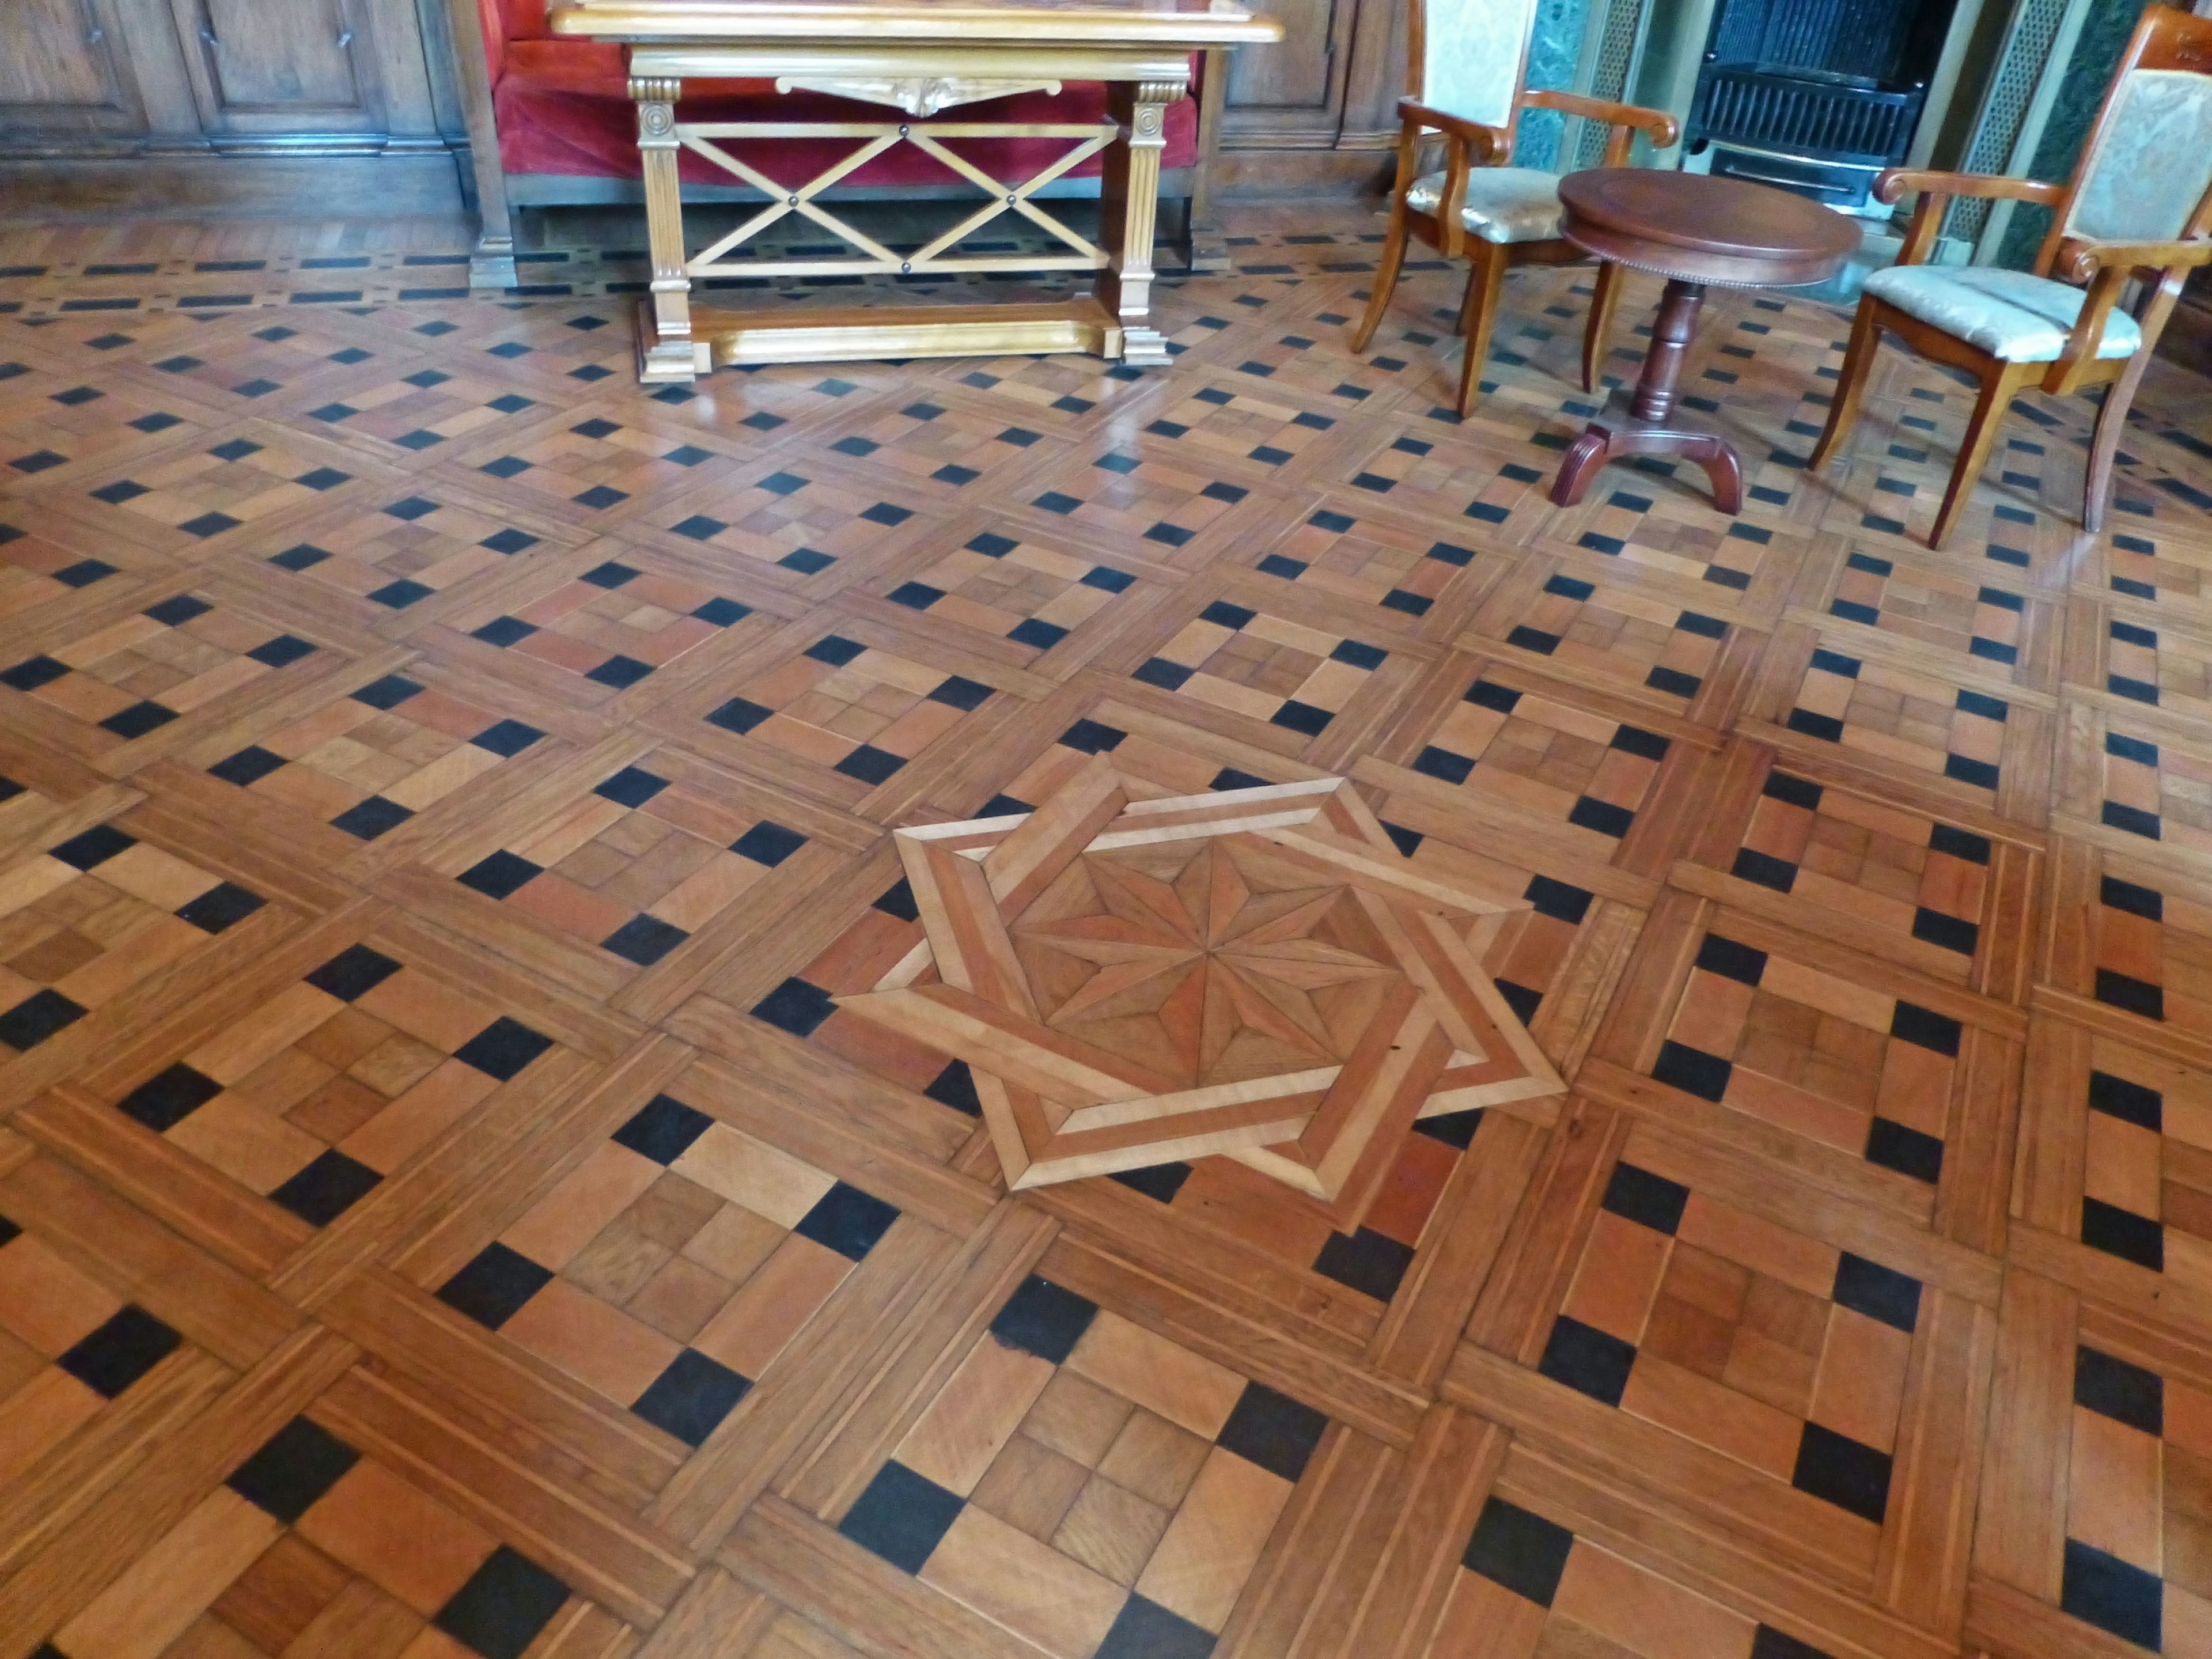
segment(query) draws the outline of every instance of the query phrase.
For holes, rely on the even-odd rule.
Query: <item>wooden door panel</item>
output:
[[[1225,135],[1266,133],[1273,142],[1325,145],[1334,142],[1341,114],[1346,51],[1360,0],[1261,0],[1252,9],[1280,21],[1285,38],[1264,48],[1238,52],[1231,57],[1223,125]]]
[[[380,114],[374,92],[373,46],[350,0],[174,0],[179,24],[194,52],[196,78],[210,129],[235,132],[353,131],[376,125]]]
[[[1334,0],[1268,0],[1254,9],[1276,19],[1284,25],[1284,40],[1265,49],[1237,52],[1231,57],[1227,100],[1230,108],[1323,108],[1328,102],[1332,77]]]
[[[135,131],[143,126],[143,117],[126,70],[118,58],[115,36],[105,0],[9,0],[4,27],[7,48],[0,52],[0,131],[98,132]]]

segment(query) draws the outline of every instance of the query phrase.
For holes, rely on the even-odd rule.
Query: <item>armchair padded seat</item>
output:
[[[1559,236],[1562,209],[1558,192],[1559,174],[1512,167],[1480,167],[1470,169],[1462,213],[1465,229],[1485,240],[1498,245],[1547,240]],[[1441,203],[1446,174],[1441,171],[1418,179],[1407,191],[1407,202],[1409,210],[1434,218]]]
[[[2081,289],[2026,272],[1986,267],[1915,265],[1885,269],[1868,277],[1863,291],[1903,313],[2009,363],[2055,362],[2062,354],[2086,296]],[[2142,343],[2136,320],[2116,307],[2107,317],[2098,353],[2101,359],[2131,357]]]

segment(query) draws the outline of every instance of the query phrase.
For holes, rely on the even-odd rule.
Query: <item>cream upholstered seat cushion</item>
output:
[[[2060,356],[2084,301],[2083,291],[2058,282],[2019,271],[1985,267],[1915,265],[1882,270],[1868,277],[1863,291],[1917,319],[2009,362],[2051,362]],[[2142,342],[2136,321],[2117,308],[2108,314],[2098,354],[2100,358],[2124,358],[2134,355]]]
[[[1470,169],[1462,216],[1466,229],[1486,240],[1502,244],[1550,240],[1559,236],[1562,209],[1558,192],[1559,175],[1533,169],[1485,167]],[[1414,211],[1435,216],[1441,201],[1445,175],[1442,171],[1419,178],[1407,192],[1407,205]]]

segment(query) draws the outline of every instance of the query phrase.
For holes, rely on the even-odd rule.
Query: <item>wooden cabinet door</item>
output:
[[[172,0],[185,46],[203,119],[211,137],[242,139],[378,132],[384,125],[374,66],[377,55],[361,0]]]
[[[20,143],[42,135],[83,137],[137,134],[146,128],[143,106],[121,48],[109,0],[6,0],[0,38],[0,143]]]
[[[1251,9],[1281,22],[1285,37],[1278,43],[1237,52],[1231,56],[1223,122],[1224,136],[1265,140],[1271,145],[1328,147],[1335,142],[1342,116],[1345,65],[1359,0],[1261,0]]]

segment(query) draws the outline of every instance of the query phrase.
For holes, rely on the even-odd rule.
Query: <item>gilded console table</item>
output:
[[[970,0],[557,0],[549,15],[554,33],[624,43],[638,120],[653,276],[640,312],[640,377],[647,382],[687,381],[718,365],[988,354],[1083,352],[1142,364],[1167,362],[1164,339],[1148,324],[1157,191],[1166,106],[1188,93],[1190,52],[1280,39],[1280,26],[1227,0],[1019,0],[999,6]],[[1066,302],[730,310],[691,304],[691,283],[701,276],[1097,270],[1093,292]],[[821,194],[887,148],[912,143],[983,194],[980,206],[920,248],[901,255],[830,210]],[[809,89],[897,110],[882,121],[683,123],[674,114],[685,80],[772,81],[779,92]],[[687,148],[769,198],[755,215],[694,255],[684,235],[677,158]],[[1085,81],[1109,83],[1108,118],[1083,125],[934,120],[957,106]],[[1045,210],[1034,193],[1094,155],[1102,155],[1100,237],[1096,243]],[[943,140],[1047,137],[1066,145],[1057,159],[1024,180],[996,179]],[[801,185],[781,185],[747,159],[747,148],[797,137],[851,141],[844,157]],[[734,249],[796,214],[859,250],[852,257],[731,260]],[[1021,215],[1059,245],[1046,253],[985,256],[952,252],[963,239],[1005,211]]]

